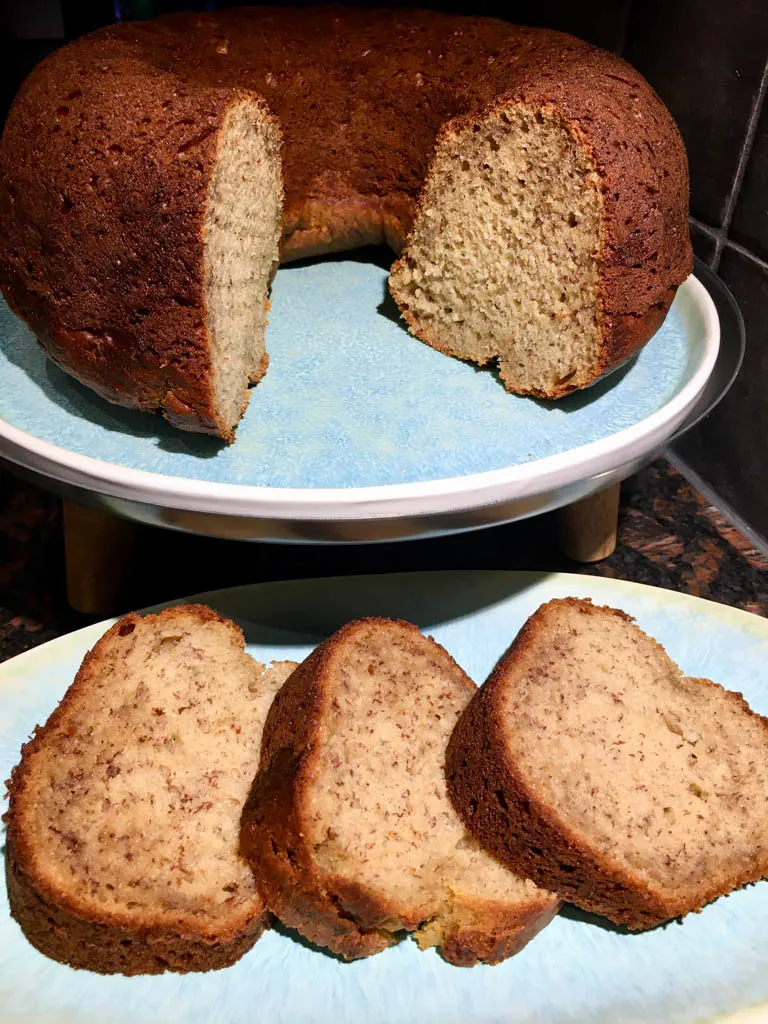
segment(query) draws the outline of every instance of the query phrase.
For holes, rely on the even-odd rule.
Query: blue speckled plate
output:
[[[212,974],[125,979],[78,972],[45,959],[28,944],[9,915],[4,890],[0,898],[0,1023],[5,1024],[168,1024],[171,1020],[193,1024],[487,1024],[690,1024],[713,1021],[747,1024],[768,1020],[768,884],[763,882],[715,902],[700,914],[636,936],[623,934],[567,909],[519,955],[499,966],[462,969],[448,966],[432,951],[421,953],[411,940],[367,960],[346,965],[271,931],[234,967]],[[347,619],[370,613],[409,618],[434,635],[475,679],[482,681],[528,615],[542,602],[555,596],[580,595],[627,610],[669,651],[687,673],[712,678],[743,693],[754,709],[768,714],[768,621],[743,612],[671,592],[617,581],[580,576],[466,571],[268,584],[203,595],[204,599],[243,624],[253,653],[262,660],[304,657],[315,643]],[[69,635],[11,661],[0,668],[0,777],[6,778],[30,729],[46,718],[64,692],[85,653],[107,627],[102,623]]]
[[[680,290],[665,324],[635,360],[588,390],[553,404],[507,394],[494,373],[442,355],[406,333],[386,292],[387,271],[373,264],[347,258],[279,269],[275,282],[268,342],[270,369],[254,392],[233,446],[175,430],[159,418],[110,406],[46,360],[24,325],[2,304],[0,310],[0,454],[49,477],[127,499],[228,515],[291,514],[324,519],[360,515],[414,515],[499,502],[607,472],[659,447],[681,423],[707,382],[717,355],[719,332],[715,308],[704,287],[691,277]]]

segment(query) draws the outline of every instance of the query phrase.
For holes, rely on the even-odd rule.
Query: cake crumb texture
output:
[[[366,618],[345,626],[324,643],[296,670],[275,700],[265,731],[261,769],[244,816],[243,844],[268,907],[282,921],[312,941],[350,959],[376,952],[412,931],[421,947],[437,946],[451,963],[498,962],[519,949],[556,913],[556,898],[512,874],[481,850],[468,833],[448,800],[444,771],[445,746],[456,721],[476,686],[440,646],[408,623]]]
[[[255,942],[267,922],[249,867],[237,852],[240,815],[258,764],[262,728],[274,694],[293,666],[282,662],[267,669],[246,655],[241,629],[204,606],[177,606],[153,616],[128,615],[114,625],[87,656],[72,686],[49,720],[27,744],[9,783],[7,871],[12,912],[33,944],[47,954],[75,966],[103,972],[144,973],[209,969],[233,962]]]
[[[765,876],[768,865],[768,720],[752,712],[741,696],[705,679],[686,677],[663,649],[622,612],[574,598],[545,603],[530,619],[462,717],[448,747],[448,781],[454,804],[477,839],[510,867],[554,890],[559,896],[636,930],[697,910],[716,897]]]

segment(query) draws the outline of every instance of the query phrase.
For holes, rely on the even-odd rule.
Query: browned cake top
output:
[[[168,167],[158,135],[184,138],[196,155],[210,130],[206,122],[222,96],[243,88],[259,93],[277,116],[284,134],[285,235],[301,229],[303,208],[320,201],[331,209],[362,210],[380,224],[368,228],[374,239],[401,241],[412,220],[415,202],[439,128],[449,119],[480,109],[504,96],[550,102],[582,125],[604,181],[606,214],[612,225],[611,248],[621,248],[624,272],[636,265],[639,290],[633,300],[644,310],[651,278],[641,261],[653,258],[660,296],[666,291],[668,274],[681,280],[687,271],[688,249],[679,225],[687,212],[687,172],[685,156],[670,115],[641,76],[619,58],[560,32],[517,27],[495,19],[462,17],[419,11],[368,11],[320,6],[306,9],[252,7],[207,14],[183,14],[105,28],[70,45],[43,62],[24,85],[10,126],[18,142],[28,133],[44,134],[38,158],[59,179],[65,162],[52,135],[80,136],[85,149],[74,158],[96,170],[92,183],[94,210],[113,163],[120,162],[114,139],[99,139],[90,99],[94,92],[102,97],[109,123],[115,121],[109,108],[117,104],[133,138],[156,144],[166,171]],[[63,213],[71,212],[72,197],[63,197]],[[39,161],[26,172],[38,174]],[[625,295],[631,309],[632,289]]]
[[[214,408],[204,272],[206,202],[226,111],[248,90],[267,120],[267,106],[282,130],[284,193],[281,257],[287,259],[384,242],[399,250],[413,224],[417,201],[439,133],[451,133],[457,119],[520,103],[554,114],[582,146],[600,192],[599,280],[592,312],[599,314],[604,351],[593,374],[620,364],[657,329],[692,264],[687,222],[688,182],[685,152],[672,118],[644,79],[621,59],[562,33],[512,26],[506,22],[415,11],[264,7],[181,15],[105,28],[65,47],[44,61],[23,85],[9,116],[0,150],[0,285],[11,307],[27,320],[51,359],[114,403],[146,409],[162,408],[173,423],[231,438]],[[255,381],[266,368],[261,362],[249,375]]]

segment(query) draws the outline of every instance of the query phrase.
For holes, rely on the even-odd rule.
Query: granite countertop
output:
[[[448,538],[381,545],[311,547],[228,542],[191,537],[147,527],[142,529],[137,575],[127,590],[122,611],[218,587],[278,579],[431,569],[488,568],[577,572],[624,579],[692,594],[768,616],[768,561],[668,463],[661,459],[623,484],[617,548],[613,555],[602,562],[585,566],[568,561],[555,547],[552,517],[547,515],[531,520]],[[67,606],[60,501],[0,468],[0,661],[94,620]]]

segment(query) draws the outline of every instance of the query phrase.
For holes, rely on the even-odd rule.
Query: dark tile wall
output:
[[[768,266],[747,250],[727,241],[723,246],[718,271],[740,306],[747,328],[747,348],[743,367],[730,392],[715,411],[674,445],[675,454],[689,467],[764,541],[768,536]]]
[[[764,0],[731,0],[726,4],[708,0],[634,0],[623,54],[649,79],[675,115],[687,145],[691,170],[691,235],[696,253],[719,273],[740,304],[747,330],[747,351],[743,369],[730,394],[712,414],[674,446],[674,453],[717,495],[768,544],[768,101],[768,2]]]
[[[730,235],[732,239],[748,248],[763,260],[768,261],[768,103],[764,98],[757,125],[752,149],[745,167],[743,182],[735,204],[733,217],[730,228]]]
[[[691,170],[691,233],[696,253],[721,275],[738,300],[747,323],[748,349],[744,368],[731,393],[711,415],[675,446],[675,454],[768,544],[768,172],[768,0],[580,0],[416,0],[378,0],[392,6],[420,6],[501,17],[514,22],[560,28],[623,54],[648,78],[675,115],[688,148]],[[0,0],[0,119],[22,76],[62,39],[39,38],[47,26],[59,24],[69,39],[113,19],[114,11],[130,18],[184,8],[203,9],[230,4],[213,0]],[[368,7],[377,0],[361,0]]]
[[[768,33],[759,31],[761,20],[768,31],[768,5],[765,0],[731,0],[727,4],[708,0],[637,0],[632,11],[623,55],[649,79],[674,114],[687,144],[691,171],[691,214],[702,222],[720,227],[728,217],[732,186],[735,179],[768,54]]]

